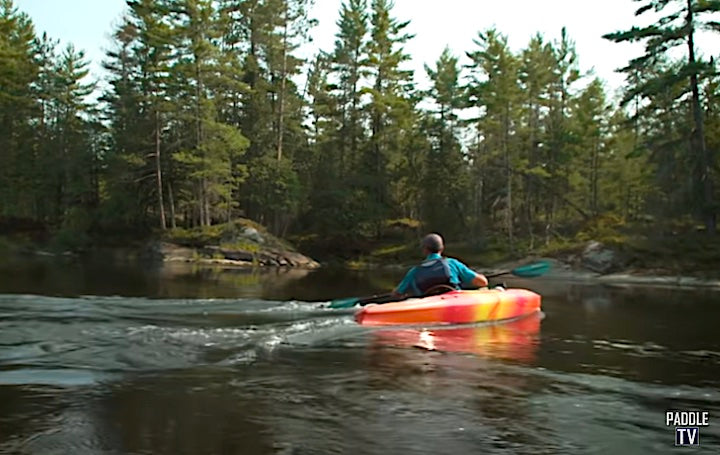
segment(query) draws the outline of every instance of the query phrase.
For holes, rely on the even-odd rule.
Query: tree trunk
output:
[[[712,153],[706,146],[702,112],[700,102],[697,71],[693,69],[690,78],[692,93],[692,103],[693,117],[695,125],[693,145],[697,162],[696,167],[696,179],[702,186],[702,203],[701,212],[708,233],[712,234],[716,233],[716,219],[714,203],[714,191],[712,179],[712,168],[714,164]],[[695,65],[693,0],[687,0],[687,26],[689,30],[688,38],[689,64],[691,68]]]
[[[374,158],[375,170],[376,174],[374,179],[375,183],[375,198],[379,205],[382,205],[384,201],[384,173],[382,168],[381,149],[380,142],[382,138],[382,114],[376,104],[374,110],[372,124],[372,147]],[[379,71],[375,85],[375,88],[378,95],[382,93],[384,77],[382,71]]]
[[[170,220],[171,228],[176,228],[175,211],[175,206],[171,182],[167,182],[167,186],[169,202],[170,216]]]
[[[534,199],[534,186],[531,176],[525,176],[525,210],[528,233],[530,240],[530,249],[534,248],[534,219],[533,215]],[[537,149],[536,145],[537,139],[537,126],[539,117],[538,106],[533,100],[530,104],[530,110],[529,127],[530,131],[529,144],[529,163],[530,169],[534,169],[537,163]]]
[[[284,17],[283,46],[283,58],[279,97],[278,116],[277,156],[277,160],[281,162],[283,151],[284,116],[284,106],[287,72],[288,46],[288,6],[286,2],[285,6]]]
[[[512,176],[510,163],[509,148],[509,105],[505,105],[505,109],[503,125],[503,144],[507,182],[507,195],[506,218],[506,225],[508,234],[508,238],[511,250],[514,250],[513,225],[512,185]]]
[[[598,192],[599,170],[600,165],[599,148],[599,144],[597,138],[593,144],[592,154],[591,173],[591,211],[592,215],[597,216],[599,212],[598,207]]]
[[[202,88],[201,72],[200,70],[199,57],[196,53],[194,56],[195,60],[194,65],[196,81],[195,96],[195,121],[196,147],[201,150],[203,141],[202,132],[201,106]],[[203,173],[199,183],[199,200],[198,202],[200,214],[200,226],[209,226],[210,222],[207,209],[208,201],[207,190],[207,178]],[[201,162],[205,162],[205,152],[200,152]]]
[[[210,199],[208,193],[209,193],[208,188],[208,179],[204,177],[203,182],[203,205],[204,215],[206,223],[205,226],[210,226],[212,223],[211,213],[210,206]]]
[[[160,127],[160,118],[159,113],[156,109],[155,114],[155,154],[156,176],[158,199],[158,205],[160,216],[160,223],[162,230],[166,230],[167,227],[166,222],[165,211],[163,197],[162,173],[161,168],[161,150]]]

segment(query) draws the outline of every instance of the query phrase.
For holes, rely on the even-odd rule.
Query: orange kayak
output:
[[[541,296],[527,289],[509,289],[505,290],[485,289],[483,290],[466,290],[454,291],[439,295],[420,298],[414,298],[398,302],[382,304],[368,304],[355,314],[355,319],[359,324],[373,326],[408,324],[461,324],[512,319],[540,311]]]

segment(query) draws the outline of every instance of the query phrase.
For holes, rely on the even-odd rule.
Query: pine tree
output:
[[[332,55],[321,53],[316,58],[308,79],[307,90],[310,115],[309,145],[305,161],[307,167],[299,173],[309,184],[309,204],[303,214],[305,228],[326,237],[339,232],[351,233],[356,226],[354,219],[357,214],[347,209],[351,196],[348,186],[340,178],[342,166],[340,159],[342,152],[343,135],[338,133],[342,128],[341,100],[333,94],[333,86],[329,81],[332,70]]]
[[[72,45],[68,45],[58,59],[55,71],[57,87],[57,97],[54,101],[54,148],[57,154],[57,169],[60,174],[57,181],[58,187],[58,205],[63,214],[72,207],[85,206],[94,190],[89,183],[93,180],[88,170],[92,168],[93,157],[89,153],[87,130],[85,126],[87,115],[91,107],[86,100],[94,89],[94,85],[82,82],[89,73],[87,62],[82,51],[76,51]]]
[[[507,38],[492,28],[480,34],[474,43],[481,49],[467,54],[472,61],[469,91],[471,105],[481,108],[481,114],[474,124],[479,138],[473,158],[476,166],[480,166],[482,173],[478,183],[482,185],[496,177],[500,171],[504,175],[504,188],[493,195],[495,201],[504,200],[504,223],[510,245],[514,245],[514,218],[513,195],[517,146],[514,134],[519,106],[520,92],[518,82],[519,60],[510,50],[507,43]],[[496,206],[496,202],[491,205]]]
[[[110,82],[112,89],[102,97],[107,102],[108,110],[106,114],[112,121],[113,151],[108,160],[109,213],[124,214],[129,225],[144,224],[148,215],[153,213],[162,229],[167,227],[164,187],[171,193],[172,182],[165,173],[170,161],[165,138],[168,113],[175,110],[170,103],[170,68],[172,47],[170,26],[164,19],[170,12],[169,3],[139,0],[128,3],[129,13],[114,35],[117,48],[108,53],[108,60],[103,64],[111,75]],[[170,200],[170,212],[174,212],[174,201]],[[175,224],[175,217],[171,215],[171,225]]]
[[[402,69],[402,64],[410,59],[401,46],[413,37],[403,31],[409,22],[401,22],[391,17],[391,4],[386,0],[372,0],[371,35],[372,39],[368,47],[368,73],[373,85],[367,91],[370,95],[370,101],[367,107],[371,131],[370,140],[366,148],[362,178],[366,185],[366,193],[368,197],[368,221],[375,234],[379,232],[381,220],[390,214],[392,202],[390,195],[392,182],[390,171],[398,166],[407,151],[415,120],[415,113],[411,95],[412,89],[412,72]]]
[[[695,37],[699,29],[718,29],[718,23],[710,20],[709,16],[720,11],[720,0],[634,0],[641,4],[634,14],[640,16],[649,12],[654,12],[662,15],[657,22],[645,27],[633,27],[629,30],[605,34],[604,37],[615,42],[638,41],[645,41],[645,54],[630,61],[629,65],[621,70],[628,74],[638,71],[644,71],[656,64],[659,58],[667,54],[669,50],[682,45],[687,46],[687,57],[675,73],[669,72],[660,74],[658,78],[648,79],[645,84],[634,86],[628,95],[628,99],[637,94],[649,96],[678,81],[683,81],[687,84],[685,90],[691,94],[690,101],[694,128],[691,136],[690,154],[694,162],[692,177],[696,183],[695,193],[701,202],[697,207],[697,212],[704,222],[707,231],[713,234],[716,230],[716,211],[714,196],[713,168],[715,164],[715,158],[713,150],[707,147],[706,141],[704,119],[700,96],[700,79],[713,67],[696,55]]]
[[[0,163],[0,214],[4,215],[33,217],[32,209],[35,205],[33,186],[35,181],[33,158],[25,144],[31,142],[31,120],[35,106],[35,100],[33,96],[33,86],[39,71],[38,64],[34,57],[35,49],[34,45],[35,33],[32,23],[26,14],[18,12],[12,0],[0,0]]]
[[[182,190],[187,202],[184,208],[199,225],[206,226],[220,220],[224,221],[229,218],[233,208],[233,190],[238,184],[236,170],[233,165],[237,162],[237,156],[242,155],[247,147],[247,139],[236,129],[222,123],[217,105],[216,90],[227,79],[222,77],[219,55],[219,41],[223,31],[213,2],[206,0],[174,0],[171,7],[174,12],[175,51],[174,62],[171,69],[179,89],[174,100],[177,106],[186,106],[179,113],[179,129],[175,132],[182,146],[173,156],[181,171],[188,179],[188,183]]]
[[[283,149],[284,141],[288,127],[287,120],[291,95],[297,95],[295,87],[288,87],[291,83],[290,76],[297,74],[303,61],[292,54],[306,38],[310,28],[315,22],[308,19],[308,9],[312,0],[275,0],[277,11],[276,15],[271,13],[271,17],[277,17],[278,21],[275,34],[278,38],[276,46],[270,46],[268,53],[268,60],[271,73],[277,87],[276,128],[276,140],[277,160],[281,162],[283,155]]]
[[[168,85],[171,45],[171,34],[170,27],[163,21],[163,17],[169,12],[167,5],[160,2],[144,0],[128,2],[132,12],[136,18],[135,24],[137,28],[139,46],[135,49],[142,69],[143,78],[140,82],[142,98],[142,111],[147,113],[144,121],[152,125],[152,145],[142,148],[153,149],[152,153],[146,153],[147,158],[152,156],[155,180],[155,192],[157,200],[157,210],[161,229],[167,229],[166,213],[164,196],[162,150],[164,146],[163,134],[165,121],[165,112],[171,110],[168,89]],[[173,216],[170,224],[174,225],[175,221]],[[171,183],[166,181],[170,188]]]
[[[338,157],[340,177],[346,175],[348,164],[352,169],[358,164],[360,147],[364,140],[364,136],[361,124],[361,79],[367,75],[367,36],[369,29],[369,16],[367,12],[367,2],[363,0],[348,0],[341,5],[340,18],[337,23],[338,29],[333,55],[333,64],[332,68],[338,80],[338,101],[341,111],[341,128],[338,133],[339,139],[338,149],[340,153]]]
[[[596,78],[578,96],[574,111],[576,143],[574,145],[576,149],[573,154],[576,158],[574,167],[577,178],[582,180],[585,191],[581,188],[573,189],[575,193],[585,194],[584,200],[587,211],[596,217],[600,211],[598,188],[607,147],[608,133],[609,108],[606,103],[604,90],[601,81]]]
[[[648,162],[647,155],[634,153],[637,148],[637,140],[634,129],[627,127],[632,123],[627,114],[621,107],[610,114],[608,125],[609,135],[606,144],[604,172],[599,180],[598,191],[601,195],[607,209],[627,220],[637,220],[646,209],[646,202],[651,194],[658,192],[652,180],[652,163]]]
[[[655,174],[656,190],[647,201],[650,209],[664,217],[681,217],[687,214],[687,208],[695,205],[697,185],[694,180],[696,159],[687,153],[688,131],[692,130],[692,117],[690,104],[684,101],[683,95],[688,90],[683,82],[677,80],[657,89],[651,96],[645,97],[643,104],[635,114],[638,133],[635,154],[647,153],[647,160]],[[662,58],[652,67],[648,67],[635,79],[643,85],[647,80],[664,79],[677,72],[683,64]]]
[[[452,56],[449,49],[445,48],[436,63],[434,70],[426,65],[425,70],[434,84],[428,93],[436,108],[433,112],[427,130],[432,139],[432,145],[428,158],[422,185],[423,195],[424,218],[431,230],[443,230],[450,233],[459,233],[466,228],[465,215],[467,211],[467,194],[469,194],[469,183],[466,164],[463,157],[459,134],[459,128],[457,111],[464,105],[465,93],[459,82],[460,69],[457,57]]]
[[[571,186],[570,175],[572,171],[573,154],[574,150],[571,146],[575,138],[572,131],[572,110],[575,94],[574,86],[581,78],[575,45],[563,27],[561,31],[560,40],[554,43],[553,48],[556,62],[553,66],[553,77],[550,90],[550,101],[547,122],[548,144],[546,157],[547,163],[546,168],[550,176],[546,187],[550,193],[546,199],[546,243],[548,239],[547,233],[553,230],[556,223],[563,221],[562,217],[571,217],[573,212],[578,211],[564,195],[571,194]],[[584,211],[580,211],[583,217],[587,217]],[[560,205],[561,200],[566,203]]]
[[[54,141],[54,102],[58,97],[58,87],[56,75],[57,48],[58,42],[49,38],[45,32],[35,43],[35,57],[38,67],[38,75],[34,85],[33,95],[37,103],[35,138],[34,144],[35,170],[32,175],[36,182],[33,193],[35,197],[34,209],[36,218],[45,223],[57,223],[61,211],[55,196],[57,184],[53,174],[63,166],[58,160],[56,145]]]
[[[102,99],[106,104],[106,116],[110,122],[112,142],[111,150],[106,159],[107,172],[105,176],[107,192],[103,206],[103,220],[105,224],[129,228],[137,228],[145,224],[148,210],[153,204],[147,195],[152,193],[151,181],[148,177],[152,173],[147,167],[147,139],[151,136],[143,110],[141,81],[144,74],[139,56],[136,52],[139,37],[138,26],[134,23],[136,19],[129,15],[118,27],[113,35],[115,48],[109,51],[103,64],[104,68],[109,72],[109,90],[104,93]]]
[[[523,95],[522,100],[523,117],[518,133],[522,141],[523,185],[524,196],[523,200],[522,217],[527,228],[530,241],[530,249],[534,247],[535,231],[535,225],[539,205],[545,195],[543,184],[550,175],[546,169],[547,162],[543,154],[543,147],[547,146],[547,115],[550,105],[553,77],[553,69],[556,63],[553,49],[551,43],[546,43],[541,35],[537,34],[530,41],[526,49],[522,50],[519,74],[519,80]]]

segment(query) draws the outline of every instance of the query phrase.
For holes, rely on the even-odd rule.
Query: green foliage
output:
[[[386,256],[396,255],[399,253],[404,252],[408,250],[408,245],[395,245],[393,246],[389,246],[377,249],[371,252],[371,256],[380,258]]]
[[[259,247],[242,235],[251,217],[271,248],[286,246],[259,226],[279,236],[316,234],[314,242],[331,253],[393,261],[414,255],[414,238],[429,229],[468,244],[471,257],[497,259],[529,250],[577,245],[591,239],[620,244],[632,236],[627,227],[652,215],[658,222],[701,215],[709,232],[717,209],[715,152],[720,144],[717,102],[720,96],[716,65],[689,52],[687,58],[673,59],[665,51],[678,44],[688,45],[695,29],[716,27],[708,15],[720,9],[718,1],[676,1],[641,0],[640,14],[654,9],[664,18],[652,25],[606,35],[614,41],[644,41],[646,54],[629,62],[622,106],[613,106],[602,82],[581,71],[573,42],[563,28],[555,41],[536,34],[522,50],[513,50],[498,29],[481,30],[472,49],[446,49],[425,70],[432,83],[425,92],[418,90],[408,64],[408,22],[394,17],[390,0],[344,0],[340,11],[335,44],[306,65],[298,53],[312,27],[309,0],[133,0],[113,36],[113,45],[104,62],[110,82],[99,104],[88,100],[93,88],[82,52],[35,33],[31,21],[8,0],[0,2],[0,214],[35,220],[56,233],[56,243],[81,249],[104,232],[145,232],[160,228],[170,240],[193,246],[212,245],[255,251]],[[456,53],[466,51],[471,64],[461,67]],[[672,4],[682,14],[665,13]]]
[[[171,242],[190,247],[200,247],[208,245],[219,244],[223,231],[223,225],[215,225],[213,226],[206,226],[189,229],[181,228],[176,228],[168,230],[164,235],[165,239]]]
[[[267,232],[264,227],[253,221],[245,219],[236,219],[230,222],[209,226],[200,226],[188,229],[184,228],[169,229],[163,233],[163,240],[189,247],[198,248],[209,246],[216,246],[229,250],[239,250],[256,253],[263,249],[279,249],[287,251],[295,251],[293,246]],[[246,234],[246,229],[254,229],[264,241],[259,242],[255,235]]]
[[[574,239],[584,242],[594,240],[609,245],[621,245],[627,242],[629,237],[622,232],[625,225],[625,220],[619,216],[614,214],[605,214],[607,215],[598,216],[586,222],[580,229]]]
[[[421,222],[419,220],[408,218],[401,218],[399,219],[386,220],[384,223],[385,228],[397,228],[407,230],[416,230],[421,226]]]
[[[248,241],[235,241],[233,242],[225,243],[221,243],[220,246],[222,249],[236,251],[245,251],[251,253],[256,253],[260,251],[260,246],[256,243]]]
[[[292,163],[287,160],[278,161],[270,157],[260,157],[250,162],[249,166],[252,171],[245,184],[245,190],[248,195],[248,201],[256,207],[270,213],[277,212],[291,213],[297,210],[300,201],[301,189],[297,174],[292,167]]]
[[[81,251],[87,249],[91,243],[91,239],[86,233],[64,228],[61,228],[50,241],[51,249],[58,251]]]
[[[706,79],[716,74],[714,60],[706,61],[696,53],[696,38],[698,30],[717,30],[717,22],[714,15],[720,12],[720,2],[713,0],[636,0],[643,3],[635,14],[639,16],[651,11],[660,16],[655,23],[642,27],[635,26],[628,30],[605,34],[604,38],[616,42],[629,42],[642,41],[646,45],[644,54],[631,60],[622,70],[627,76],[627,86],[623,103],[636,102],[635,115],[640,117],[640,102],[661,111],[648,118],[651,122],[660,118],[671,109],[685,109],[692,121],[692,126],[672,112],[668,121],[654,127],[648,126],[645,134],[659,169],[662,181],[680,182],[680,192],[665,190],[665,199],[660,205],[670,206],[679,212],[692,213],[701,219],[709,232],[714,233],[716,226],[717,208],[715,203],[714,174],[713,169],[716,158],[716,151],[707,145],[705,117],[702,107],[701,86]],[[668,52],[681,45],[687,50],[686,58],[668,63]],[[668,174],[675,165],[676,160],[680,164],[677,174],[668,179]],[[673,126],[684,123],[675,133]]]
[[[428,230],[440,231],[448,235],[457,235],[466,230],[466,213],[469,208],[469,195],[471,191],[469,170],[465,162],[459,137],[459,128],[457,112],[464,102],[465,90],[459,85],[459,76],[460,70],[457,57],[451,56],[449,49],[445,49],[436,63],[435,70],[426,66],[426,71],[433,82],[433,87],[429,93],[437,108],[435,115],[427,119],[427,130],[431,139],[430,148],[427,153],[425,173],[422,179],[423,213]]]

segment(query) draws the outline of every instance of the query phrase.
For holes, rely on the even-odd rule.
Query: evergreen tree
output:
[[[652,95],[644,99],[644,103],[636,113],[638,134],[635,154],[647,153],[647,160],[654,172],[657,191],[650,196],[647,202],[652,211],[664,217],[679,217],[687,213],[687,207],[694,207],[697,187],[694,178],[694,170],[696,162],[693,156],[687,153],[689,140],[687,132],[692,130],[692,117],[689,104],[682,99],[686,89],[684,82],[677,80],[654,91]],[[675,73],[683,63],[667,61],[663,57],[652,68],[648,67],[636,79],[640,84],[648,80],[669,78],[669,74]]]
[[[676,72],[661,73],[657,78],[647,79],[645,83],[631,87],[628,99],[637,94],[650,96],[679,81],[684,81],[686,89],[681,95],[689,92],[693,124],[689,154],[694,162],[692,177],[696,183],[694,192],[700,202],[695,206],[709,233],[714,233],[716,229],[716,210],[714,198],[713,168],[715,164],[715,157],[712,149],[708,148],[706,142],[704,119],[700,96],[700,80],[712,69],[712,65],[698,57],[695,42],[697,31],[704,29],[718,29],[718,22],[709,20],[713,13],[720,12],[720,0],[634,0],[642,5],[635,12],[636,17],[651,12],[662,15],[657,22],[645,27],[633,27],[629,30],[605,34],[604,37],[615,42],[636,41],[644,41],[646,47],[643,55],[632,60],[622,71],[629,74],[651,68],[670,50],[678,46],[686,46],[687,50],[686,58]]]
[[[296,56],[298,48],[307,38],[309,30],[314,23],[307,15],[311,3],[307,0],[247,0],[239,6],[243,16],[242,31],[249,41],[244,66],[244,82],[248,85],[243,101],[241,128],[245,136],[251,139],[244,165],[251,169],[256,165],[263,169],[268,163],[266,157],[273,156],[277,163],[277,176],[285,176],[291,180],[284,183],[291,186],[297,178],[295,153],[307,145],[303,125],[303,101],[293,80],[302,70],[303,60]],[[287,207],[282,200],[275,200],[278,192],[267,192],[260,195],[252,194],[253,189],[265,185],[260,181],[254,182],[255,177],[261,178],[262,172],[249,172],[243,188],[242,199],[247,215],[266,223],[275,232],[285,231],[295,216],[296,212],[279,208]],[[301,203],[298,199],[290,205],[295,208]],[[300,190],[297,195],[305,193]]]
[[[504,206],[504,223],[509,242],[513,246],[514,230],[513,191],[516,177],[515,168],[517,161],[517,139],[514,133],[517,121],[520,102],[519,77],[519,60],[510,50],[507,43],[507,38],[494,29],[490,29],[480,34],[475,43],[480,49],[467,54],[471,61],[470,104],[480,109],[480,116],[475,122],[478,140],[473,155],[474,164],[480,168],[478,184],[485,186],[487,182],[491,188],[497,188],[496,192],[487,196],[494,199],[490,206],[497,207],[501,200]],[[497,177],[501,172],[504,177],[504,185],[500,186]]]
[[[343,232],[352,234],[357,227],[356,219],[358,214],[348,208],[352,202],[352,191],[347,183],[341,179],[344,135],[340,133],[342,129],[341,99],[333,94],[333,86],[330,82],[333,64],[331,55],[319,54],[315,61],[307,83],[310,111],[309,152],[305,161],[307,168],[303,174],[309,184],[309,204],[304,213],[305,226],[320,235],[329,237],[334,233]]]
[[[186,194],[194,194],[188,207],[199,225],[207,226],[218,220],[227,220],[233,207],[232,190],[238,183],[233,167],[235,156],[243,154],[247,146],[247,140],[239,131],[220,122],[215,96],[215,88],[222,79],[218,77],[220,70],[218,41],[223,32],[213,2],[209,0],[174,0],[172,6],[176,16],[176,52],[173,70],[179,78],[184,89],[179,92],[178,104],[187,107],[181,113],[182,132],[191,132],[179,135],[184,147],[174,154],[174,158],[181,166],[191,185],[184,188]]]
[[[143,224],[151,213],[156,217],[161,228],[168,227],[164,195],[166,186],[171,194],[172,182],[165,173],[170,161],[162,151],[168,152],[165,138],[169,112],[175,111],[170,102],[171,28],[164,18],[171,12],[169,3],[139,0],[128,3],[129,13],[114,35],[117,48],[109,52],[105,67],[111,74],[110,82],[112,90],[103,96],[108,105],[107,116],[111,119],[114,150],[109,159],[108,186],[110,190],[108,211],[126,216],[126,222],[132,225]],[[174,213],[174,202],[170,197],[170,212]],[[174,225],[175,217],[170,215],[170,224]]]
[[[466,229],[465,215],[468,209],[469,181],[459,136],[457,111],[464,105],[465,93],[459,83],[460,68],[457,57],[451,55],[449,49],[445,48],[436,63],[434,70],[426,65],[425,69],[433,84],[428,94],[436,106],[426,131],[431,135],[431,148],[428,158],[422,185],[423,195],[424,218],[430,229],[441,230],[451,233],[459,233]]]
[[[522,100],[523,117],[518,128],[518,134],[522,143],[521,162],[525,170],[523,174],[523,197],[522,219],[527,228],[531,249],[534,245],[536,220],[541,202],[546,195],[544,184],[550,175],[546,169],[547,160],[543,155],[543,148],[548,146],[547,123],[548,111],[551,104],[553,73],[556,63],[553,47],[550,43],[546,43],[541,35],[537,34],[530,41],[527,48],[522,51],[519,73],[519,80],[523,95]]]
[[[83,51],[76,51],[72,45],[68,45],[56,62],[55,76],[57,87],[57,98],[53,100],[53,129],[54,143],[52,148],[56,152],[55,171],[57,206],[60,210],[59,214],[65,223],[73,221],[67,219],[68,209],[83,210],[87,208],[96,190],[91,183],[96,180],[89,171],[95,168],[86,124],[91,107],[86,100],[94,89],[94,85],[82,82],[89,73]],[[78,216],[88,216],[84,213]]]
[[[510,51],[507,38],[494,28],[480,33],[464,70],[449,48],[426,71],[432,83],[427,92],[416,91],[407,63],[408,24],[393,17],[390,0],[343,0],[334,46],[306,65],[299,53],[314,23],[308,16],[312,0],[131,0],[106,59],[109,87],[98,104],[87,102],[92,89],[83,53],[36,34],[28,17],[18,12],[11,0],[0,1],[0,216],[31,218],[47,224],[62,234],[114,228],[123,233],[144,229],[211,225],[242,215],[265,224],[276,234],[308,231],[349,244],[353,238],[379,237],[394,218],[418,218],[424,227],[452,235],[472,231],[476,240],[493,231],[504,233],[510,246],[535,246],[537,237],[573,234],[581,222],[613,215],[635,221],[652,209],[664,220],[682,219],[692,206],[710,233],[715,229],[715,153],[720,143],[718,105],[720,90],[714,61],[701,59],[695,45],[697,30],[718,28],[711,14],[720,11],[720,0],[639,0],[638,16],[653,11],[662,16],[655,24],[606,35],[612,41],[645,41],[647,52],[624,67],[628,82],[620,108],[612,110],[600,79],[585,81],[572,40],[563,28],[559,40],[549,42],[537,33],[520,53]],[[682,44],[687,57],[675,61],[667,51]],[[461,121],[461,110],[470,108],[474,118]]]
[[[359,150],[364,140],[364,133],[361,126],[362,115],[361,102],[361,79],[367,75],[367,36],[369,29],[369,19],[366,0],[348,0],[341,5],[340,18],[337,23],[338,29],[333,56],[333,70],[338,81],[338,101],[341,112],[341,127],[338,133],[339,139],[338,149],[339,177],[346,175],[347,167],[354,168],[359,162]]]
[[[546,220],[550,231],[555,223],[563,221],[562,217],[569,219],[572,215],[569,209],[578,210],[568,204],[568,199],[562,196],[571,194],[571,185],[570,176],[572,172],[573,152],[578,149],[571,146],[577,138],[573,135],[572,112],[574,100],[574,84],[578,82],[581,76],[577,60],[577,56],[574,44],[563,27],[560,40],[554,44],[555,61],[553,79],[551,84],[550,107],[548,119],[548,137],[547,168],[550,175],[547,188],[551,190],[546,207]],[[560,206],[560,201],[567,202]],[[585,216],[584,212],[580,213]]]
[[[33,95],[33,86],[39,71],[38,64],[34,57],[35,53],[34,41],[35,37],[34,27],[26,14],[18,12],[12,0],[0,0],[0,163],[0,215],[33,217],[32,209],[35,205],[33,186],[38,177],[34,173],[33,157],[24,146],[32,136],[31,120],[35,106],[35,99]]]
[[[576,150],[572,153],[576,158],[573,167],[575,179],[583,182],[573,189],[573,193],[583,194],[584,205],[590,214],[597,216],[601,210],[598,192],[603,163],[606,153],[608,134],[609,108],[606,103],[604,90],[601,81],[595,78],[577,98],[575,109],[575,129],[574,134],[577,138],[573,145]],[[585,191],[581,188],[585,186]]]
[[[152,191],[152,181],[148,177],[151,172],[147,167],[148,139],[151,135],[147,123],[147,116],[143,116],[141,82],[143,71],[136,49],[139,37],[138,26],[134,23],[137,19],[130,15],[119,26],[113,35],[115,48],[109,51],[103,65],[109,73],[109,90],[103,94],[102,100],[106,103],[106,115],[110,123],[112,140],[110,152],[106,158],[106,194],[103,206],[103,221],[107,224],[130,228],[146,225],[148,211],[153,202],[148,196]]]
[[[607,210],[611,213],[616,213],[622,218],[628,220],[637,220],[646,210],[646,201],[650,200],[650,195],[657,192],[656,187],[652,179],[652,163],[648,162],[647,155],[634,153],[637,148],[635,133],[628,125],[631,121],[624,109],[620,108],[611,114],[608,124],[609,135],[606,145],[604,172],[599,176],[598,191],[601,195]]]
[[[410,59],[401,46],[413,36],[403,33],[409,22],[401,22],[391,17],[391,4],[386,0],[373,0],[371,19],[371,41],[368,47],[368,72],[373,86],[367,89],[371,99],[367,107],[370,124],[370,137],[364,156],[362,178],[368,198],[366,215],[374,233],[379,233],[380,221],[392,213],[391,184],[393,180],[390,172],[398,172],[411,139],[415,118],[414,104],[411,95],[413,89],[412,80],[412,72],[402,69],[402,64]]]

